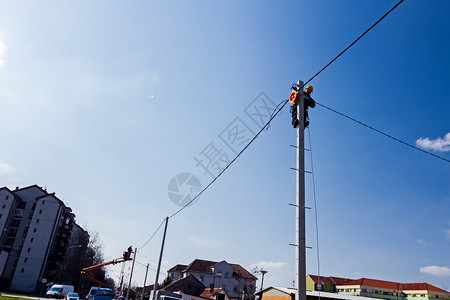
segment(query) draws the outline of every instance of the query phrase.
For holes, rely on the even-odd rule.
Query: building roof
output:
[[[307,296],[311,296],[318,297],[324,299],[329,299],[350,300],[372,300],[375,298],[372,298],[361,296],[346,295],[342,294],[326,292],[317,291],[313,291],[307,290],[306,293]],[[259,295],[263,294],[269,290],[274,289],[279,291],[288,295],[295,295],[295,291],[297,291],[293,288],[279,287],[269,287],[260,292],[256,294]]]
[[[216,264],[218,263],[216,262],[204,260],[196,259],[190,263],[184,270],[185,271],[190,271],[208,273],[213,273],[212,267]]]
[[[221,287],[219,288],[215,288],[211,290],[210,288],[205,288],[205,289],[200,295],[200,297],[208,299],[212,299],[215,295],[221,291],[228,295],[225,290],[225,289]]]
[[[185,265],[178,264],[167,271],[170,271],[168,272],[173,271],[184,271],[182,270],[186,269],[187,266]]]
[[[309,274],[310,278],[317,284],[331,284],[340,285],[346,282],[353,281],[355,280],[353,279],[336,277],[332,276],[326,277],[328,276],[321,276],[313,275]]]
[[[203,292],[206,287],[194,276],[193,275],[189,275],[189,276],[181,278],[172,282],[166,286],[162,288],[161,289],[161,290],[173,292],[180,291],[187,294],[194,295],[198,295],[202,292]]]
[[[258,279],[244,268],[241,266],[237,264],[230,264],[233,268],[234,273],[235,273],[240,277],[251,279],[257,280],[255,279]]]
[[[387,281],[373,279],[365,278],[361,278],[359,279],[345,282],[341,284],[338,285],[343,286],[349,286],[356,285],[370,287],[374,287],[386,289],[397,290],[401,290],[401,284],[399,283]]]
[[[343,286],[347,286],[356,285],[370,287],[374,287],[386,289],[409,291],[407,290],[422,291],[431,291],[445,293],[450,295],[449,292],[427,283],[401,283],[385,281],[365,278],[360,279],[346,282],[338,285]]]
[[[417,291],[418,290],[423,291],[421,290],[440,292],[445,293],[449,295],[450,295],[450,292],[447,291],[439,288],[430,284],[426,283],[404,283],[406,284],[402,284],[403,290],[413,290]]]
[[[213,269],[214,265],[218,264],[218,262],[198,259],[193,260],[188,266],[181,265],[177,265],[171,268],[169,271],[195,272],[206,273],[213,273]],[[233,272],[236,276],[251,279],[255,280],[258,279],[244,268],[238,264],[228,264],[233,267]]]

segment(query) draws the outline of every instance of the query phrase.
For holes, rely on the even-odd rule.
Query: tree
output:
[[[167,276],[159,286],[159,289],[161,289],[168,285],[172,282],[172,280],[168,274]]]

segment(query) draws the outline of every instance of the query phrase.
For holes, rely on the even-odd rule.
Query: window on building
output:
[[[2,209],[5,209],[6,206],[5,203],[2,207]]]
[[[6,195],[6,198],[4,199],[8,200],[9,199],[9,195]]]
[[[28,259],[29,258],[24,258],[24,263],[26,263]]]
[[[34,240],[34,238],[31,238],[30,240],[31,244]]]
[[[204,276],[200,276],[200,281],[203,282],[204,280]]]
[[[2,214],[0,214],[0,218],[2,218]]]
[[[42,214],[42,210],[39,210],[39,214]]]
[[[43,206],[45,204],[45,200],[43,200],[42,203]]]
[[[24,243],[24,239],[22,239],[20,243],[20,246],[23,246]]]
[[[39,219],[38,220],[37,218],[36,223],[39,223]]]
[[[33,230],[33,233],[36,233],[37,229],[35,227]]]
[[[225,278],[229,278],[229,272],[225,272]]]
[[[29,248],[28,247],[27,252],[30,252],[31,248]]]
[[[22,268],[21,271],[21,273],[24,273],[24,268]]]

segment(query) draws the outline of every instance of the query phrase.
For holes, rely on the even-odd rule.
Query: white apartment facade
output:
[[[58,277],[62,269],[66,252],[72,242],[70,240],[72,229],[75,224],[75,216],[54,193],[49,193],[37,185],[33,185],[28,187],[11,190],[6,187],[0,188],[0,228],[1,232],[0,243],[0,289],[35,294],[40,292],[43,278],[50,280]]]

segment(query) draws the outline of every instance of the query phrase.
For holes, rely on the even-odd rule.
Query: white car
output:
[[[79,295],[77,293],[71,292],[67,294],[65,298],[65,300],[79,300]]]

